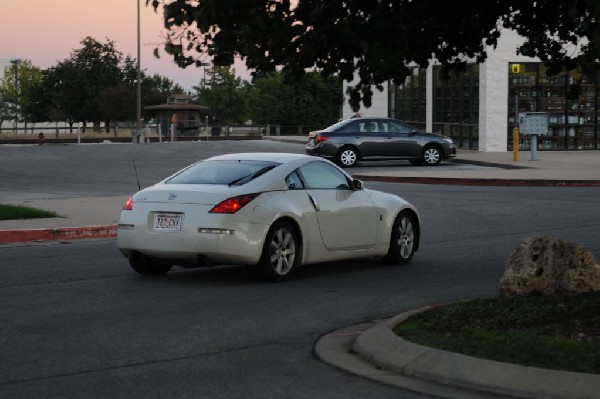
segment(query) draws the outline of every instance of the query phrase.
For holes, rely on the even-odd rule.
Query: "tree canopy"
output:
[[[293,126],[306,126],[314,128],[320,128],[330,125],[339,119],[343,102],[341,81],[334,77],[325,78],[316,73],[307,73],[304,77],[286,83],[281,73],[274,72],[265,76],[257,77],[250,91],[249,100],[250,113],[254,121],[263,124],[275,124]]]
[[[53,102],[70,120],[93,122],[97,127],[102,117],[102,112],[98,112],[98,99],[105,99],[111,92],[105,92],[107,88],[118,86],[131,87],[135,82],[135,62],[129,57],[123,58],[122,54],[116,50],[114,42],[107,39],[106,43],[101,43],[90,37],[87,37],[81,41],[82,47],[73,51],[70,58],[64,60],[48,70],[44,80],[47,93],[51,93]]]
[[[245,122],[248,118],[248,92],[249,88],[248,83],[236,75],[233,69],[226,67],[213,67],[205,71],[206,73],[199,86],[194,86],[200,104],[211,107],[212,111],[211,120],[213,125],[237,124]]]
[[[28,60],[19,60],[4,71],[4,75],[0,82],[0,122],[5,119],[13,119],[17,118],[25,122],[34,121],[35,104],[32,100],[31,92],[37,87],[42,78],[42,73],[41,69],[35,66]]]
[[[521,0],[291,0],[146,0],[156,9],[163,5],[165,27],[168,31],[165,49],[180,66],[199,65],[211,56],[216,65],[228,66],[233,64],[235,57],[243,58],[248,68],[256,72],[269,72],[279,68],[288,76],[298,76],[309,70],[337,76],[346,81],[356,83],[348,91],[351,106],[356,110],[361,102],[370,107],[373,86],[380,88],[384,82],[403,83],[413,67],[427,67],[434,58],[448,70],[461,67],[468,61],[484,62],[489,48],[496,46],[502,28],[513,29],[527,40],[517,51],[527,56],[538,57],[548,66],[550,73],[596,62],[600,59],[600,2],[596,0],[538,0],[529,2]]]

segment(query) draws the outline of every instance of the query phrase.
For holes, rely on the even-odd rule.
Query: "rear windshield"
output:
[[[332,132],[339,131],[347,125],[352,124],[356,121],[352,119],[347,119],[339,122],[324,129],[324,131],[328,132]]]
[[[278,163],[267,161],[255,161],[233,160],[220,161],[216,160],[208,160],[199,162],[180,172],[166,181],[167,184],[203,184],[234,185],[242,185],[258,177],[279,165]]]

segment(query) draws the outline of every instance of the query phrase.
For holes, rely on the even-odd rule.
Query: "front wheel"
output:
[[[359,158],[359,155],[356,149],[351,147],[344,147],[339,151],[337,158],[337,163],[342,167],[346,168],[355,166],[358,162]]]
[[[442,159],[442,155],[441,151],[438,147],[434,146],[428,146],[430,147],[426,147],[423,153],[422,160],[425,165],[432,166],[438,165],[440,164]]]
[[[289,222],[279,221],[274,224],[267,233],[261,257],[259,262],[255,267],[258,277],[271,281],[283,281],[289,278],[297,268],[300,258],[300,248],[298,234],[295,228]]]
[[[416,250],[419,237],[418,223],[414,214],[408,211],[402,211],[397,217],[392,228],[390,244],[388,253],[384,259],[384,262],[390,264],[407,264],[411,261]]]

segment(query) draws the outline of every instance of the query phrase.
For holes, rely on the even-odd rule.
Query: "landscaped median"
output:
[[[395,327],[394,332],[409,341],[426,346],[486,359],[548,369],[566,370],[575,372],[600,374],[600,292],[579,294],[544,296],[502,296],[463,302],[437,307],[409,318]]]
[[[62,240],[67,240],[91,238],[101,238],[116,237],[117,231],[117,225],[103,225],[99,226],[75,227],[46,228],[34,229],[0,230],[0,243],[11,243]],[[0,204],[0,220],[13,220],[30,219],[59,217],[56,213],[25,206],[15,205]]]
[[[490,360],[417,344],[397,335],[394,330],[412,318],[427,314],[438,309],[452,309],[443,305],[442,307],[431,307],[401,314],[358,335],[353,345],[353,350],[362,358],[377,366],[378,370],[395,372],[405,376],[427,381],[444,386],[494,394],[503,397],[540,398],[591,398],[598,397],[598,386],[600,386],[600,375],[526,366]]]
[[[513,250],[507,261],[505,272],[500,282],[498,296],[431,307],[403,314],[360,335],[354,343],[354,349],[363,357],[382,368],[446,385],[516,397],[573,398],[597,398],[600,385],[600,267],[591,253],[581,246],[547,236],[522,239]]]

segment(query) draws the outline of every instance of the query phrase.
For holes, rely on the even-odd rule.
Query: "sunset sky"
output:
[[[116,49],[126,55],[137,56],[137,0],[0,0],[0,60],[14,58],[30,60],[34,65],[44,69],[52,66],[69,57],[73,50],[81,48],[80,41],[89,36],[104,43],[107,37],[115,42]],[[158,73],[181,85],[184,89],[189,90],[200,82],[202,75],[202,69],[191,66],[185,69],[178,68],[160,46],[161,59],[156,59],[153,54],[156,44],[163,42],[164,32],[161,9],[156,14],[151,6],[145,7],[145,0],[139,0],[141,15],[141,67],[149,74]],[[246,72],[242,72],[240,76],[245,79],[249,79]],[[244,69],[236,65],[236,70]]]

